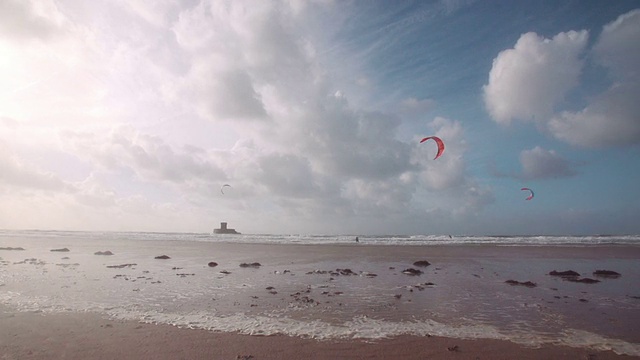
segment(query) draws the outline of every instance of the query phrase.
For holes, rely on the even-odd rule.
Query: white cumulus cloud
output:
[[[570,162],[563,158],[553,150],[546,150],[538,146],[534,147],[536,148],[522,151],[519,158],[522,168],[522,173],[520,177],[526,180],[563,177],[572,176],[576,174],[576,171],[572,169]]]
[[[502,51],[494,60],[489,76],[489,82],[483,87],[485,104],[489,113],[496,122],[503,124],[508,124],[515,119],[524,121],[543,120],[553,112],[555,107],[571,89],[577,85],[583,64],[581,56],[588,40],[588,32],[584,30],[559,33],[550,40],[531,32],[522,35],[513,48]]]
[[[640,74],[640,10],[635,10],[621,16],[605,26],[592,51],[594,58],[608,70],[613,82],[610,88],[595,97],[593,101],[583,109],[577,112],[565,111],[558,114],[549,121],[548,127],[550,131],[556,138],[577,146],[592,147],[622,146],[640,143]]]
[[[633,145],[640,142],[640,96],[640,10],[634,10],[620,16],[603,28],[592,48],[586,49],[588,34],[586,30],[560,33],[550,39],[544,39],[534,33],[528,33],[521,36],[513,49],[504,50],[495,58],[489,76],[489,82],[483,88],[485,105],[493,120],[501,124],[509,124],[512,120],[535,121],[552,136],[564,142],[581,147],[600,147]],[[599,94],[585,100],[586,104],[581,110],[566,110],[561,107],[568,93],[576,86],[581,86],[580,77],[585,59],[605,69],[611,81],[611,86]]]

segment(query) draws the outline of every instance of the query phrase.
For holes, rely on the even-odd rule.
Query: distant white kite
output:
[[[228,184],[224,184],[224,186],[223,184],[220,190],[220,191],[224,196],[224,191],[223,191],[225,187],[232,187]]]

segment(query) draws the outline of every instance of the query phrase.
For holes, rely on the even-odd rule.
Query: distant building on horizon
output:
[[[220,228],[216,229],[213,230],[214,234],[241,234],[235,230],[231,228],[227,228],[227,222],[221,222],[220,224]]]

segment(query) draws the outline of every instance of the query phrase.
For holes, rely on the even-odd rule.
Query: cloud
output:
[[[565,111],[553,117],[548,124],[549,130],[556,138],[577,146],[586,147],[600,147],[632,145],[640,143],[640,122],[637,117],[640,112],[640,103],[638,96],[640,92],[640,10],[635,10],[626,14],[621,15],[618,19],[606,25],[593,48],[592,54],[594,58],[608,70],[614,82],[611,87],[594,98],[594,100],[583,109],[577,112]]]
[[[427,135],[434,135],[440,137],[445,144],[445,150],[442,156],[434,160],[437,149],[436,144],[431,141],[419,143],[423,135],[415,138],[411,158],[412,164],[417,167],[414,171],[406,173],[403,178],[409,184],[417,188],[410,201],[422,211],[427,211],[431,213],[452,215],[459,219],[475,216],[495,200],[492,189],[488,186],[478,183],[477,179],[469,175],[465,158],[467,147],[463,126],[461,122],[441,117],[435,117],[427,126],[432,130]]]
[[[485,207],[495,202],[495,197],[491,188],[487,186],[481,186],[474,183],[469,183],[463,190],[465,196],[461,206],[453,210],[452,214],[459,216],[474,216],[480,214]]]
[[[444,12],[448,15],[450,15],[459,10],[472,4],[476,2],[478,0],[439,0],[439,4],[444,8]]]
[[[637,98],[640,93],[640,83],[618,83],[600,95],[584,109],[578,112],[565,111],[553,117],[548,124],[549,131],[557,138],[573,145],[584,147],[606,147],[631,145],[640,143],[640,122],[637,115],[640,114],[640,103]]]
[[[498,170],[495,164],[489,165],[493,175],[497,177],[508,177],[523,180],[536,180],[556,178],[576,176],[578,172],[574,169],[575,165],[558,154],[553,150],[547,150],[537,146],[529,150],[524,150],[520,153],[519,158],[521,168],[521,172],[512,172],[508,173]]]
[[[267,192],[286,197],[297,198],[313,198],[322,195],[329,195],[323,185],[320,176],[314,173],[307,159],[291,154],[273,154],[261,157],[259,160],[261,175],[257,180],[258,183],[267,188]]]
[[[549,178],[568,177],[576,175],[576,171],[571,168],[570,162],[560,156],[553,150],[545,150],[538,146],[530,150],[526,150],[522,151],[519,158],[522,168],[522,173],[519,177],[526,180],[544,179]]]
[[[91,207],[103,209],[116,206],[118,201],[118,194],[114,189],[104,185],[98,178],[94,172],[88,177],[78,184],[79,192],[75,197],[75,200],[79,203]]]
[[[130,128],[118,128],[109,133],[80,133],[68,131],[61,135],[67,151],[87,159],[102,166],[104,170],[116,171],[129,170],[134,172],[140,180],[153,182],[158,181],[191,186],[195,186],[199,183],[207,183],[215,188],[217,183],[225,179],[225,175],[216,159],[206,152],[195,147],[186,147],[181,150],[176,150],[160,138],[140,133]]]
[[[435,106],[436,102],[432,99],[425,99],[419,100],[415,98],[411,97],[410,98],[404,99],[401,103],[401,111],[406,114],[414,115],[418,114],[422,114],[432,110]]]
[[[366,100],[374,81],[363,76],[361,58],[346,46],[340,49],[339,66],[327,68],[328,51],[318,39],[333,40],[317,22],[309,26],[306,16],[333,15],[335,3],[327,2],[169,2],[150,5],[142,1],[114,1],[99,5],[105,15],[96,26],[85,9],[64,2],[65,31],[49,39],[34,31],[40,42],[0,42],[0,78],[0,113],[0,126],[29,128],[15,132],[10,145],[26,154],[46,143],[46,150],[74,165],[73,182],[64,182],[62,172],[48,173],[17,162],[18,155],[0,157],[1,164],[11,170],[0,175],[1,182],[47,190],[49,195],[33,203],[40,211],[60,214],[55,220],[75,228],[157,229],[194,230],[218,218],[230,219],[238,228],[271,229],[285,217],[291,224],[286,231],[327,230],[326,224],[340,224],[341,229],[363,229],[376,218],[375,232],[398,228],[429,213],[441,219],[452,213],[468,215],[492,202],[491,188],[481,186],[469,175],[464,161],[465,143],[462,123],[438,117],[428,125],[430,133],[446,139],[446,155],[434,162],[435,149],[429,145],[399,140],[400,116],[391,112],[370,110]],[[402,112],[414,114],[431,111],[434,100],[409,98],[403,102]],[[17,196],[3,211],[14,206],[27,212]],[[221,197],[220,185],[229,182],[234,189]],[[35,14],[32,3],[11,3]],[[12,216],[13,225],[38,226]],[[352,79],[335,79],[338,75],[354,70]],[[453,1],[448,8],[454,10],[464,3]],[[400,109],[394,97],[394,110]]]
[[[8,129],[14,130],[19,126],[19,122],[14,119],[7,117],[1,117],[0,115],[0,125],[7,128]]]
[[[379,211],[388,211],[391,206],[403,206],[412,196],[393,191],[399,199],[380,203],[381,193],[362,190],[368,187],[402,189],[402,175],[417,170],[411,163],[411,146],[395,138],[401,118],[390,114],[354,108],[346,97],[330,84],[307,41],[293,25],[297,19],[294,11],[279,3],[267,3],[255,6],[237,2],[227,4],[203,2],[195,7],[183,10],[173,28],[179,52],[190,61],[185,73],[160,73],[164,78],[163,96],[189,113],[214,121],[225,120],[236,130],[239,137],[233,149],[216,151],[195,147],[188,151],[137,129],[121,129],[104,133],[67,131],[63,138],[67,151],[100,165],[103,171],[134,174],[136,179],[149,183],[166,183],[193,202],[212,196],[211,189],[218,193],[221,182],[231,182],[237,199],[254,199],[261,204],[270,203],[281,211],[291,211],[293,215],[323,217],[329,213],[353,213],[379,202]],[[409,184],[407,189],[412,190],[416,184]],[[248,119],[260,119],[264,121],[244,121]],[[198,112],[191,111],[195,103]],[[132,52],[128,46],[121,49]]]
[[[440,117],[436,117],[428,126],[434,130],[432,135],[440,137],[445,144],[445,151],[441,157],[436,160],[433,160],[437,151],[437,147],[433,141],[430,141],[417,145],[412,156],[412,161],[420,166],[420,172],[422,181],[430,188],[436,190],[440,190],[459,187],[465,180],[465,173],[466,167],[463,156],[466,151],[466,144],[463,135],[463,128],[460,122]]]
[[[637,82],[640,77],[640,45],[638,41],[640,38],[640,9],[629,12],[620,16],[612,22],[605,25],[593,49],[594,56],[600,63],[611,71],[616,78],[624,79],[631,76]]]
[[[293,100],[306,93],[293,87],[301,78],[313,83],[313,73],[310,63],[308,43],[294,28],[296,19],[291,8],[280,2],[268,2],[250,5],[240,2],[227,3],[203,2],[196,7],[182,11],[173,30],[183,55],[191,59],[191,67],[187,76],[181,79],[179,92],[183,93],[189,98],[196,98],[202,108],[201,114],[214,121],[225,120],[264,119],[268,111],[263,98],[273,91],[284,92]]]
[[[252,80],[247,72],[239,69],[234,69],[226,71],[214,70],[208,66],[202,68],[194,68],[191,75],[192,79],[187,86],[186,93],[197,100],[201,107],[203,115],[213,120],[240,120],[265,118],[266,113],[259,95],[254,87]]]
[[[554,110],[568,92],[578,84],[583,62],[580,57],[587,43],[588,32],[584,30],[559,33],[551,39],[543,38],[532,32],[523,34],[512,49],[504,50],[494,59],[492,68],[489,74],[489,81],[483,88],[485,105],[493,120],[501,124],[508,124],[515,119],[523,121],[544,121]]]
[[[502,51],[495,59],[489,75],[489,83],[483,87],[485,105],[493,120],[501,124],[508,124],[513,120],[529,121],[533,120],[539,123],[543,129],[557,139],[576,146],[591,147],[625,146],[640,143],[640,123],[637,115],[640,111],[640,103],[637,95],[640,91],[640,10],[634,10],[619,17],[604,27],[592,49],[585,51],[588,31],[559,33],[550,40],[541,38],[534,33],[528,33],[521,36],[514,48]],[[579,85],[579,79],[584,60],[580,57],[584,54],[587,59],[599,64],[607,71],[612,83],[608,89],[586,101],[587,105],[581,111],[562,110],[560,106],[571,89]]]
[[[317,140],[301,146],[312,160],[313,164],[323,173],[348,178],[356,178],[372,180],[390,178],[410,169],[410,149],[408,145],[395,139],[396,130],[400,123],[398,118],[383,113],[362,111],[354,112],[344,104],[337,104],[328,112],[321,127],[315,127],[316,131],[314,135]],[[296,140],[308,141],[304,138]]]
[[[46,0],[41,1],[33,0],[5,0],[0,3],[0,33],[4,36],[18,40],[33,39],[47,39],[61,32],[61,16],[54,2]]]
[[[231,120],[242,141],[250,140],[252,147],[246,149],[256,161],[255,165],[267,171],[260,175],[274,177],[262,179],[264,184],[285,184],[300,177],[294,174],[269,172],[276,162],[286,169],[295,168],[307,177],[315,179],[317,185],[301,187],[312,194],[319,190],[316,186],[354,179],[378,180],[391,179],[410,169],[410,147],[395,138],[401,120],[397,116],[353,108],[347,96],[330,84],[330,76],[324,72],[308,39],[314,36],[299,30],[304,27],[299,16],[307,10],[289,7],[286,3],[262,3],[258,6],[237,2],[226,4],[204,2],[193,8],[183,11],[173,29],[181,48],[192,60],[188,74],[180,80],[180,88],[175,98],[196,99],[202,110],[200,114],[214,121],[225,119]],[[247,176],[258,176],[247,170],[241,170]],[[244,119],[261,119],[257,122],[238,121]],[[331,6],[315,3],[313,7]],[[289,188],[298,189],[297,185]]]
[[[52,173],[40,171],[36,168],[30,166],[23,163],[13,156],[11,154],[7,148],[0,142],[0,184],[5,188],[9,187],[18,191],[29,190],[37,190],[47,192],[65,192],[73,190],[73,186]]]
[[[137,16],[143,19],[157,28],[165,28],[169,27],[173,20],[173,16],[179,9],[179,2],[174,0],[166,1],[160,1],[149,3],[143,0],[113,0],[125,9],[127,9]]]
[[[13,39],[10,30],[0,28],[0,80],[0,116],[12,118],[19,122],[54,129],[66,126],[82,127],[109,120],[112,112],[105,102],[108,94],[105,80],[108,68],[105,64],[109,56],[103,56],[101,44],[93,33],[80,24],[73,24],[58,10],[57,3],[49,1],[20,1],[18,6],[29,15],[13,14],[14,9],[7,14],[0,9],[0,16],[16,16],[20,22],[20,28],[27,32],[17,41],[3,41]],[[58,32],[48,26],[41,28],[31,22],[53,24],[60,27]],[[10,8],[16,5],[12,0],[1,4]],[[39,41],[24,41],[28,38]]]

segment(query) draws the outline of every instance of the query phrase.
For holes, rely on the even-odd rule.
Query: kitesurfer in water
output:
[[[359,239],[356,235],[355,240],[356,241],[354,242],[359,243]]]

